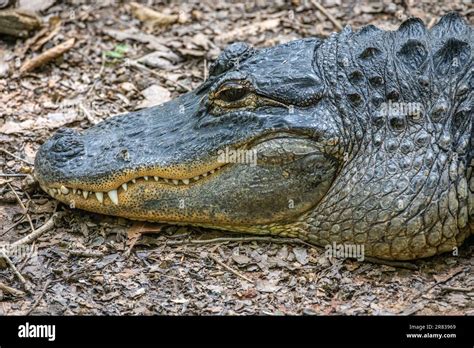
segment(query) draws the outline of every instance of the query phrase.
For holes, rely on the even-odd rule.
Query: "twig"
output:
[[[163,13],[156,11],[149,7],[140,4],[135,2],[131,2],[130,5],[132,14],[137,18],[142,21],[146,22],[147,25],[151,25],[153,27],[156,25],[161,26],[165,26],[170,25],[177,22],[180,16],[174,14],[172,15]]]
[[[7,233],[17,226],[18,225],[24,222],[25,217],[23,215],[21,218],[7,229],[6,230],[1,232],[0,235],[1,236],[5,235]]]
[[[210,239],[196,240],[165,241],[167,245],[197,244],[210,244],[214,243],[237,242],[246,242],[259,241],[277,243],[281,244],[284,243],[293,243],[304,244],[313,247],[317,247],[302,240],[295,238],[281,238],[269,237],[255,236],[253,237],[222,237]]]
[[[85,97],[87,97],[95,88],[97,84],[101,79],[105,66],[105,53],[103,53],[101,57],[101,66],[99,71],[97,75],[99,76],[97,77],[92,85],[85,94]]]
[[[386,265],[398,268],[402,268],[412,270],[419,270],[419,267],[415,264],[408,262],[396,261],[380,259],[375,258],[371,257],[365,257],[365,260],[372,263],[377,264]]]
[[[428,29],[431,29],[434,25],[436,21],[436,17],[433,17],[429,22],[427,26]]]
[[[104,256],[102,252],[91,250],[69,250],[68,253],[70,256],[89,257],[102,257]]]
[[[8,187],[11,189],[15,196],[18,202],[24,211],[24,214],[27,218],[29,222],[31,229],[34,234],[35,230],[35,229],[32,221],[30,216],[29,215],[28,210],[23,203],[14,189],[13,186],[10,185],[10,183],[7,183]]]
[[[72,38],[44,52],[30,60],[26,61],[20,68],[20,74],[23,74],[32,70],[47,63],[52,60],[60,56],[73,47],[75,42],[75,38]]]
[[[97,124],[98,122],[98,120],[91,114],[87,108],[82,105],[80,102],[79,107],[84,114],[85,114],[88,121],[93,124]]]
[[[23,277],[14,264],[8,256],[3,250],[0,250],[0,258],[6,259],[5,260],[16,276],[20,281],[25,288],[27,288],[27,283],[25,278]]]
[[[36,251],[35,247],[35,243],[33,242],[32,246],[30,248],[30,252],[23,261],[18,268],[20,269],[18,270],[22,270],[31,258]]]
[[[463,288],[461,287],[442,286],[441,286],[441,289],[445,291],[456,292],[474,292],[474,287]]]
[[[315,0],[311,0],[311,3],[321,12],[332,22],[335,27],[341,31],[343,28],[339,21],[332,16],[323,6],[316,1]]]
[[[55,221],[56,218],[60,216],[60,213],[54,213],[48,221],[32,233],[21,239],[11,244],[11,246],[15,247],[20,245],[27,244],[35,240],[41,236],[44,233],[54,227]]]
[[[243,275],[229,266],[227,265],[223,262],[219,260],[216,256],[211,254],[212,255],[209,255],[210,258],[223,267],[237,276],[253,284],[255,282],[249,278]]]
[[[2,148],[0,148],[0,151],[3,152],[8,155],[16,159],[28,164],[29,165],[33,166],[34,164],[29,161],[18,156]]]
[[[5,284],[0,282],[0,290],[7,292],[15,296],[20,297],[25,296],[25,293],[22,291],[11,287],[6,285]]]
[[[204,59],[203,64],[203,81],[206,81],[208,77],[207,60],[208,59]]]
[[[418,294],[412,298],[410,302],[412,302],[416,299],[420,297],[425,294],[427,294],[435,287],[441,284],[445,283],[455,277],[462,273],[466,272],[465,271],[461,266],[459,269],[452,274],[451,274],[447,277],[444,279],[437,281],[432,285],[422,291],[418,292]]]
[[[49,279],[48,279],[45,284],[40,294],[30,309],[26,312],[25,316],[26,316],[30,315],[33,311],[39,304],[41,300],[45,294],[48,288],[52,281]]]
[[[129,59],[128,64],[133,66],[144,70],[156,76],[164,79],[168,82],[176,86],[178,86],[184,89],[189,92],[193,90],[189,87],[183,84],[178,81],[174,81],[164,75],[157,72],[151,69],[150,69],[143,65],[135,61]]]
[[[25,177],[28,175],[26,174],[14,174],[4,173],[0,173],[0,177]]]

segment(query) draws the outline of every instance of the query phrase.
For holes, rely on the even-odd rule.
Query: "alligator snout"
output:
[[[47,141],[39,150],[35,162],[35,171],[37,176],[48,178],[50,180],[57,180],[66,178],[83,165],[85,154],[85,146],[84,141],[81,135],[78,131],[71,129],[59,129],[52,138]]]

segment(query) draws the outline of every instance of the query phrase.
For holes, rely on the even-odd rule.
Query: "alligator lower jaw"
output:
[[[109,206],[113,205],[120,206],[122,201],[130,202],[133,194],[131,194],[136,186],[145,188],[158,187],[163,190],[169,189],[172,190],[185,190],[195,184],[200,184],[212,178],[215,173],[227,165],[223,164],[205,172],[189,177],[180,174],[180,178],[164,177],[156,175],[152,175],[134,176],[127,172],[128,177],[132,176],[134,178],[126,181],[107,181],[107,186],[116,187],[108,191],[97,191],[90,188],[86,185],[81,185],[80,183],[68,184],[57,183],[53,184],[41,184],[42,189],[56,199],[60,201],[90,210],[96,211],[93,207],[98,205]],[[134,198],[139,201],[139,195]]]

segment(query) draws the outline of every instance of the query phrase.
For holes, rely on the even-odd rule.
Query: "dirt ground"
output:
[[[396,29],[403,20],[411,16],[421,17],[431,27],[439,16],[451,10],[461,11],[472,24],[474,11],[469,1],[426,2],[422,1],[376,1],[369,2],[330,0],[320,2],[333,21],[310,1],[280,1],[271,2],[203,1],[186,2],[149,1],[145,4],[165,15],[159,20],[148,19],[130,3],[115,1],[57,3],[39,12],[45,28],[25,40],[0,36],[0,181],[0,242],[15,242],[48,222],[55,225],[32,243],[25,244],[21,253],[10,256],[11,264],[0,258],[0,314],[108,315],[127,314],[227,314],[231,315],[262,314],[442,314],[474,314],[473,239],[468,240],[459,250],[459,255],[448,254],[414,262],[390,265],[326,258],[322,249],[292,240],[263,239],[195,228],[149,225],[72,209],[56,201],[43,192],[32,179],[33,161],[38,147],[60,127],[84,129],[112,115],[163,102],[199,85],[205,77],[210,63],[228,43],[245,40],[257,47],[265,47],[308,36],[326,37],[340,25],[351,25],[354,29],[370,23],[386,29]],[[71,49],[52,61],[30,70],[25,68],[32,58],[72,38],[76,39]],[[140,231],[157,232],[140,235]]]

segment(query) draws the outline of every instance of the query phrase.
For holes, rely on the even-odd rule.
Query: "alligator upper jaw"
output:
[[[119,206],[123,202],[130,202],[132,194],[137,201],[141,199],[143,195],[139,188],[144,186],[146,190],[154,189],[156,192],[171,191],[183,192],[196,186],[205,185],[212,181],[221,171],[231,170],[232,164],[216,160],[217,156],[208,154],[194,163],[177,165],[170,167],[164,167],[157,165],[151,165],[135,168],[122,168],[109,175],[99,176],[92,180],[92,176],[83,181],[80,177],[69,180],[48,181],[40,176],[36,176],[42,189],[56,199],[78,207],[85,206],[92,210],[98,210],[90,207],[96,205],[112,205]],[[262,144],[289,135],[284,133],[271,133],[243,144],[235,145],[237,151],[246,151],[245,148],[257,147]]]

